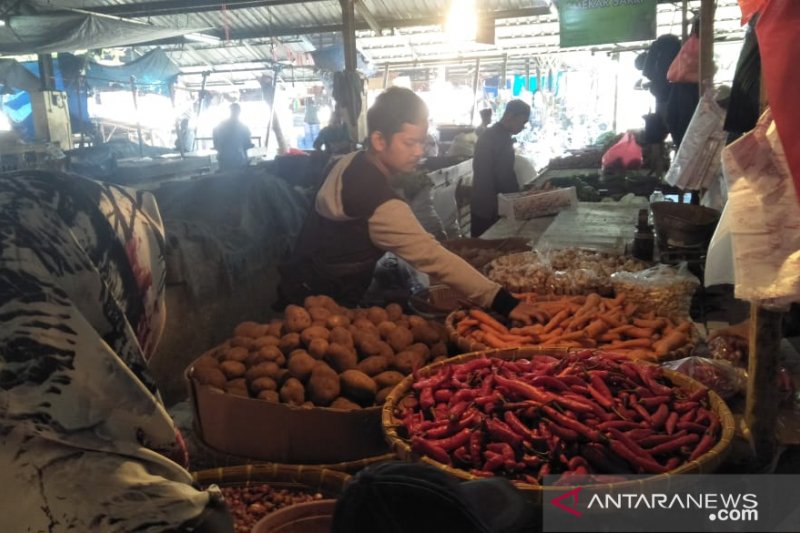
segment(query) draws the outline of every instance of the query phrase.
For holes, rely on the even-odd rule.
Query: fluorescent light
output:
[[[183,35],[186,39],[194,41],[214,44],[219,42],[220,38],[215,36],[201,33],[190,33]]]
[[[445,31],[451,42],[466,41],[474,41],[477,30],[477,16],[475,2],[474,0],[451,0],[450,9],[446,20]]]
[[[6,20],[4,19],[0,19],[0,27],[6,26]]]

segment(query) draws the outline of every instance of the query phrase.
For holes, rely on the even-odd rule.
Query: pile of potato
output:
[[[199,383],[215,387],[230,394],[299,406],[315,406],[350,409],[381,405],[393,387],[416,368],[447,357],[447,332],[443,326],[416,316],[405,315],[401,306],[392,303],[385,308],[353,309],[342,308],[328,296],[311,296],[305,299],[303,307],[291,305],[286,308],[283,319],[276,319],[267,324],[244,322],[235,327],[234,337],[203,355],[194,363],[191,376]]]

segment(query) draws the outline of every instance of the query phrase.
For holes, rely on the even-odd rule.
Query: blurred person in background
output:
[[[230,118],[219,124],[213,131],[213,144],[218,153],[219,170],[224,171],[248,166],[248,159],[247,150],[253,147],[250,130],[239,119],[242,110],[238,103],[232,103],[230,107]]]
[[[493,112],[491,108],[486,108],[479,111],[481,118],[481,123],[475,130],[476,135],[479,137],[489,128],[491,121]]]

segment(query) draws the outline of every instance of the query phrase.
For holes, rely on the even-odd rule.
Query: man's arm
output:
[[[519,185],[514,167],[515,155],[512,144],[500,147],[496,158],[497,167],[495,177],[497,192],[507,194],[519,192]]]

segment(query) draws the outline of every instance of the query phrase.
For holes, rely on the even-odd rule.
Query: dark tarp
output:
[[[0,28],[0,54],[8,55],[23,54],[36,54],[71,51],[82,49],[111,48],[153,41],[183,35],[190,32],[201,31],[205,28],[172,28],[125,21],[112,18],[69,12],[53,14],[11,16],[6,25]]]
[[[136,60],[119,66],[107,66],[91,61],[85,62],[84,58],[67,53],[58,54],[58,61],[66,86],[73,86],[85,65],[85,77],[88,87],[95,89],[103,89],[122,86],[127,88],[130,86],[131,76],[135,76],[137,88],[143,91],[164,94],[168,94],[172,83],[181,70],[174,64],[162,49],[158,48],[153,50]]]
[[[0,59],[0,83],[4,88],[31,91],[36,91],[40,89],[40,82],[38,78],[21,64],[15,60],[11,59]]]

